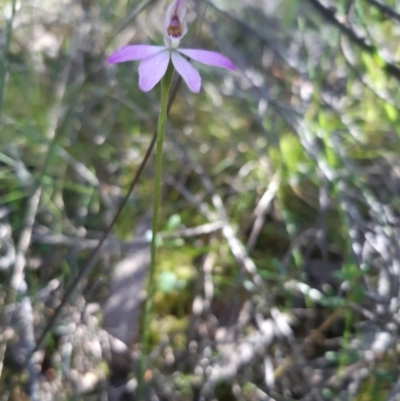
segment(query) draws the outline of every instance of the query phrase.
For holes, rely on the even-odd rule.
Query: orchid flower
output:
[[[188,57],[193,60],[207,65],[233,70],[237,69],[230,60],[218,52],[196,49],[179,49],[180,40],[187,34],[187,26],[185,18],[186,12],[186,0],[174,0],[167,10],[163,32],[165,46],[139,45],[129,45],[122,48],[110,56],[107,60],[108,64],[112,64],[130,61],[142,60],[139,66],[139,88],[144,92],[150,91],[161,79],[166,72],[171,59],[175,69],[181,76],[191,91],[195,93],[199,93],[201,86],[201,78],[198,72],[187,60],[184,56]]]

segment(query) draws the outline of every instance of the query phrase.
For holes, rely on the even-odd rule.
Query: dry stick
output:
[[[251,253],[256,243],[262,229],[264,225],[265,219],[274,198],[280,186],[281,180],[280,174],[278,173],[274,177],[255,208],[254,212],[255,220],[250,234],[247,243],[247,252]]]
[[[202,181],[204,186],[211,197],[213,205],[217,213],[213,212],[206,203],[198,202],[196,198],[182,185],[169,177],[166,181],[170,184],[189,201],[198,207],[201,213],[211,222],[218,222],[222,225],[221,229],[224,237],[235,259],[239,266],[244,268],[253,278],[254,284],[261,285],[261,279],[257,272],[254,262],[250,257],[246,249],[236,236],[232,227],[229,222],[227,214],[221,198],[217,193],[211,180],[207,175],[203,167],[199,164],[195,164],[181,144],[175,141],[176,146],[182,150],[186,158],[193,167],[195,172],[197,173]]]
[[[82,280],[91,270],[94,265],[98,253],[117,221],[123,209],[135,187],[152,152],[155,143],[156,135],[153,135],[152,140],[147,150],[142,162],[133,179],[127,193],[123,199],[113,219],[104,232],[104,233],[98,244],[91,253],[86,263],[67,290],[63,297],[61,302],[48,322],[36,345],[35,350],[36,351],[40,348],[47,334],[55,323],[61,312],[61,311],[68,301],[73,292],[74,292]]]
[[[24,293],[26,292],[26,288],[21,289],[21,285],[24,281],[25,255],[29,247],[32,234],[32,230],[41,194],[41,186],[39,186],[31,198],[28,203],[24,227],[20,237],[16,258],[11,278],[11,282],[6,300],[6,305],[13,304],[16,299],[18,290]],[[2,370],[4,357],[7,345],[7,341],[6,341],[0,345],[0,377]],[[14,313],[11,313],[8,319],[4,314],[2,320],[3,329],[9,326],[11,322]],[[31,357],[27,361],[30,366]],[[31,376],[30,381],[35,381]]]
[[[35,345],[34,324],[33,312],[31,300],[29,296],[26,295],[22,298],[19,312],[21,317],[22,323],[21,337],[23,340],[27,355],[32,355],[28,360],[27,365],[28,373],[29,375],[28,392],[31,401],[39,401],[39,391],[38,372],[37,372],[33,356],[32,351]]]
[[[252,276],[254,284],[259,287],[262,283],[262,278],[258,275],[256,266],[254,262],[250,257],[246,249],[241,242],[236,236],[232,227],[230,224],[228,216],[221,197],[217,193],[211,180],[206,173],[202,165],[199,164],[195,165],[192,160],[191,161],[187,154],[188,160],[194,165],[194,170],[199,176],[202,181],[204,186],[211,196],[212,202],[217,212],[219,218],[223,223],[222,233],[228,244],[234,257],[240,266],[245,268],[246,271]]]
[[[15,302],[18,291],[25,292],[25,288],[21,288],[24,281],[24,273],[26,262],[25,256],[30,244],[31,240],[33,227],[41,196],[42,191],[42,187],[41,185],[36,188],[34,193],[29,200],[26,211],[25,222],[18,244],[16,258],[11,278],[9,296],[7,300],[7,304],[13,303]]]
[[[98,239],[88,239],[77,237],[70,237],[62,235],[52,234],[47,234],[43,235],[33,235],[32,242],[40,244],[71,246],[77,248],[79,251],[93,249],[98,245],[99,241]],[[219,221],[213,221],[213,222],[177,230],[170,232],[159,232],[158,236],[164,240],[194,237],[212,233],[221,229],[223,223]],[[129,247],[130,245],[148,244],[148,238],[144,236],[138,236],[131,241],[125,242],[114,239],[108,239],[103,245],[108,251],[112,252],[118,249],[118,253],[121,246]]]
[[[9,291],[6,298],[6,305],[15,303],[18,292],[24,295],[22,303],[26,306],[26,288],[21,287],[24,282],[24,272],[26,264],[26,260],[25,256],[29,248],[31,241],[33,227],[40,201],[42,190],[42,179],[47,169],[49,162],[51,153],[54,148],[56,140],[56,132],[60,116],[60,105],[65,93],[66,85],[70,70],[71,63],[70,61],[62,71],[57,88],[56,93],[55,105],[51,110],[49,114],[49,123],[46,135],[51,142],[48,148],[46,158],[41,171],[38,181],[34,185],[34,191],[28,202],[25,216],[24,227],[20,236],[14,266],[11,273]],[[32,356],[33,354],[34,344],[30,340],[27,346],[27,358],[26,362],[30,374],[34,374],[35,370],[33,366]],[[30,389],[34,392],[30,394],[33,400],[37,400],[37,385],[35,376],[30,376]],[[0,376],[2,370],[5,351],[8,343],[6,342],[0,346]],[[8,319],[4,314],[2,317],[2,323],[4,327],[10,326],[13,314]],[[22,328],[25,332],[24,336],[27,338],[31,337],[29,333],[34,328],[29,326],[29,322]],[[24,311],[29,310],[29,307],[25,307]]]
[[[33,226],[38,208],[42,191],[42,179],[46,173],[50,160],[52,151],[56,143],[57,139],[56,133],[61,112],[61,105],[65,92],[72,63],[72,57],[69,62],[60,74],[59,84],[56,89],[56,95],[55,104],[52,108],[49,114],[49,122],[45,137],[51,141],[47,150],[46,158],[43,164],[38,183],[34,184],[35,188],[28,202],[25,217],[24,227],[20,236],[15,261],[14,267],[11,278],[11,290],[8,295],[7,304],[14,303],[16,298],[16,294],[24,278],[25,262],[26,264],[25,256],[31,242]]]
[[[113,219],[104,232],[104,233],[98,244],[90,254],[86,263],[67,290],[63,297],[61,302],[48,322],[42,334],[37,342],[34,352],[40,348],[47,334],[53,326],[70,297],[82,280],[92,269],[95,263],[97,255],[109,235],[114,227],[123,209],[135,187],[152,153],[156,140],[156,132],[155,132],[150,144],[142,161],[131,183],[127,193],[121,202]],[[174,87],[168,103],[167,114],[168,114],[175,98],[181,82],[179,77]]]

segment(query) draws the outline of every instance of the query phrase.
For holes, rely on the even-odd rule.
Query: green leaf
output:
[[[385,103],[384,106],[386,113],[390,121],[394,122],[397,121],[398,117],[398,110],[393,106],[391,104]]]

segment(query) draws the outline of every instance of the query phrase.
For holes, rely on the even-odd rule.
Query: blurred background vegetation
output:
[[[182,84],[172,105],[165,146],[159,261],[151,328],[152,351],[147,360],[145,400],[321,400],[394,401],[400,398],[399,364],[400,334],[400,158],[400,0],[197,0],[188,2],[189,31],[182,46],[219,50],[233,60],[239,70],[233,73],[197,65],[204,81],[201,93],[195,96]],[[146,94],[139,92],[136,62],[107,67],[105,57],[126,43],[162,43],[162,23],[167,0],[0,0],[0,400],[132,400],[137,386],[136,367],[140,352],[140,321],[148,262],[154,163],[151,156],[121,215],[89,269],[88,258],[117,211],[150,144],[158,114],[158,90]],[[64,296],[82,269],[88,270],[68,299]],[[46,326],[61,304],[60,314],[51,326]]]

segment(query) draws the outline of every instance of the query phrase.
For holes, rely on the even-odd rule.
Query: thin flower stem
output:
[[[142,325],[142,351],[138,368],[138,400],[142,399],[143,394],[144,374],[146,358],[149,353],[150,347],[150,332],[149,328],[151,320],[152,303],[155,287],[155,282],[154,278],[156,269],[157,243],[158,215],[159,217],[161,184],[163,147],[168,108],[168,98],[173,72],[172,64],[170,63],[166,73],[162,79],[161,84],[161,104],[157,127],[156,158],[156,163],[154,189],[152,230],[151,249],[151,260],[147,286],[147,293],[144,310]]]
[[[89,274],[95,263],[98,255],[103,245],[112,231],[121,214],[124,207],[127,203],[140,178],[145,167],[151,155],[156,142],[157,132],[154,132],[151,142],[139,167],[135,175],[125,196],[118,206],[115,216],[104,232],[96,247],[92,251],[83,267],[73,281],[66,290],[59,306],[55,310],[45,327],[39,339],[33,352],[35,352],[40,349],[46,337],[54,325],[71,296],[82,281],[83,278]],[[168,103],[167,112],[168,113],[178,92],[181,82],[181,78],[178,78],[172,90],[171,96]]]

